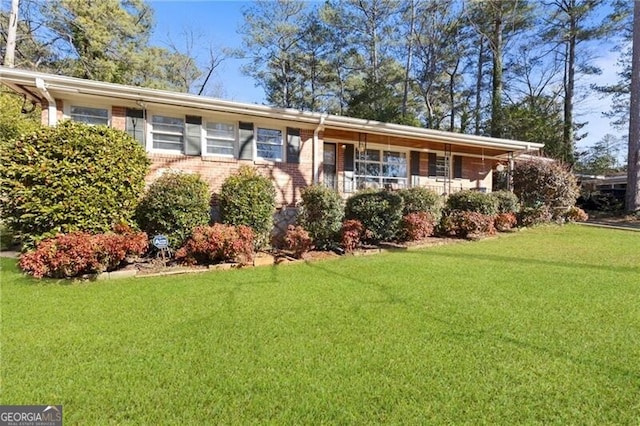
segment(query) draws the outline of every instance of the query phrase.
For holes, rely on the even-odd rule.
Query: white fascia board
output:
[[[57,75],[21,70],[13,68],[0,67],[0,82],[30,86],[35,86],[35,79],[43,79],[48,90],[64,93],[90,95],[111,98],[116,98],[151,104],[159,104],[171,106],[179,106],[197,109],[288,121],[342,130],[373,133],[388,136],[393,136],[459,145],[503,149],[515,151],[537,151],[545,145],[539,143],[502,139],[448,132],[354,118],[288,109],[277,108],[261,105],[234,102],[190,94],[94,81]]]

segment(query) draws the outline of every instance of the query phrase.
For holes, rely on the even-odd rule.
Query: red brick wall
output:
[[[126,127],[126,117],[125,119],[126,107],[112,106],[111,113],[111,127],[120,130],[125,131]]]
[[[253,161],[230,159],[224,159],[212,157],[190,156],[178,154],[168,154],[148,153],[152,163],[147,180],[148,184],[153,181],[164,172],[168,170],[178,170],[191,173],[198,173],[209,185],[213,192],[218,192],[226,178],[235,172],[244,164],[255,168],[262,174],[272,181],[276,190],[276,201],[279,207],[284,206],[294,206],[300,201],[302,188],[312,184],[313,179],[312,172],[312,132],[310,137],[307,131],[301,131],[301,138],[302,146],[299,165],[279,162],[274,163],[263,161]]]
[[[48,106],[48,102],[44,99],[42,103],[41,120],[41,124],[45,126],[49,125],[48,119],[49,115]],[[63,120],[63,104],[62,100],[56,100],[56,110],[57,108],[56,115],[57,121]]]

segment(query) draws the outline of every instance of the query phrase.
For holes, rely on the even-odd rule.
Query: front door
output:
[[[336,158],[336,143],[324,143],[323,156],[323,182],[326,187],[333,189],[337,189]]]

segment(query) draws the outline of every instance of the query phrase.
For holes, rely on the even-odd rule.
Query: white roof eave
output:
[[[459,145],[475,146],[513,151],[536,151],[545,145],[538,143],[494,138],[442,131],[333,115],[278,108],[261,105],[235,102],[183,93],[81,79],[77,78],[43,73],[12,68],[0,67],[0,81],[15,90],[16,86],[36,87],[36,80],[40,79],[44,81],[47,90],[52,93],[76,94],[123,99],[142,103],[171,105],[258,117],[292,121],[313,126],[359,132],[366,132],[378,134]]]

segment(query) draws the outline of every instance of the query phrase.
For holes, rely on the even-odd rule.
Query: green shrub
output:
[[[136,213],[136,219],[141,229],[148,233],[150,237],[157,234],[162,234],[168,237],[171,248],[176,249],[182,246],[191,235],[193,229],[198,226],[208,225],[210,218],[209,208],[210,195],[208,185],[196,174],[190,174],[174,172],[169,172],[164,174],[151,184],[138,206]]]
[[[5,143],[0,151],[1,214],[9,227],[14,230],[28,247],[43,238],[79,230],[94,233],[109,231],[114,224],[131,220],[140,195],[144,187],[144,178],[148,170],[149,162],[143,149],[135,140],[123,132],[104,126],[91,126],[80,123],[62,122],[56,127],[43,127],[34,132],[22,134],[17,138]]]
[[[22,96],[15,93],[6,91],[3,85],[0,89],[0,110],[3,114],[0,114],[0,143],[5,142],[18,137],[22,134],[26,133],[30,133],[36,130],[40,127],[41,108],[36,106],[33,110],[26,114],[22,112],[23,100]],[[27,105],[30,110],[31,105]]]
[[[8,228],[4,223],[0,222],[0,250],[6,250],[10,248],[14,243],[14,234],[11,229]]]
[[[516,214],[519,210],[519,199],[513,192],[509,191],[498,191],[490,193],[490,196],[496,200],[497,204],[497,214],[507,213],[511,213]]]
[[[349,198],[346,203],[345,216],[348,219],[355,219],[360,221],[369,233],[368,237],[374,242],[393,240],[396,236],[400,226],[402,218],[403,206],[404,208],[402,197],[396,193],[383,190],[379,191],[375,190],[366,190],[358,193]]]
[[[416,213],[423,212],[430,213],[435,220],[438,221],[441,215],[443,200],[439,194],[432,190],[422,187],[413,187],[398,191],[398,193],[402,198],[404,203],[403,216],[406,216],[412,213]]]
[[[477,212],[486,215],[494,215],[497,213],[498,203],[497,199],[493,197],[490,193],[485,193],[477,191],[463,190],[449,195],[446,201],[446,208],[448,212],[457,211]]]
[[[536,207],[523,207],[517,216],[519,226],[526,227],[536,226],[538,225],[550,223],[553,219],[553,216],[549,208],[545,205],[540,205]]]
[[[244,165],[234,174],[228,177],[223,184],[219,196],[221,222],[237,226],[242,225],[249,226],[256,233],[256,247],[260,248],[265,246],[269,240],[269,236],[273,226],[273,216],[275,212],[275,202],[276,192],[272,183],[268,178],[261,175],[254,169]]]
[[[302,201],[298,215],[298,222],[309,234],[313,240],[315,246],[320,249],[324,249],[330,246],[338,237],[341,228],[344,215],[344,210],[342,198],[337,192],[322,185],[314,185],[302,189]]]
[[[514,193],[518,196],[523,206],[530,208],[536,208],[542,205],[547,207],[556,215],[560,215],[570,207],[574,205],[579,195],[579,188],[574,175],[563,165],[554,161],[533,160],[525,162],[518,163],[513,172]]]

